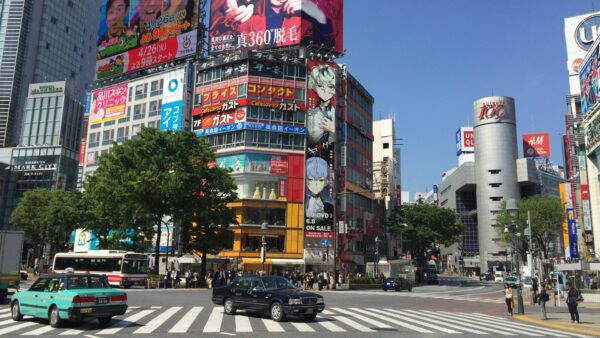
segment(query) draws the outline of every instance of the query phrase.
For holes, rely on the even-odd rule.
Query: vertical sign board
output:
[[[591,218],[590,204],[589,193],[589,186],[587,185],[581,185],[581,194],[583,214],[583,224],[584,222],[583,229],[585,231],[592,231]]]
[[[160,125],[160,130],[171,130],[176,131],[182,129],[183,107],[183,92],[185,84],[184,79],[184,69],[181,69],[165,74],[164,81],[164,85],[162,99],[162,107]]]
[[[333,238],[334,223],[334,149],[336,137],[335,133],[336,111],[336,63],[309,60],[307,70],[308,74],[307,105],[307,141],[305,175],[305,223],[304,234],[306,247],[318,247],[322,238]]]
[[[570,258],[569,241],[569,232],[567,218],[563,219],[563,232],[562,236],[563,240],[563,248],[565,252],[565,258]],[[565,205],[570,204],[570,197],[568,200],[566,194],[570,194],[571,189],[570,187],[570,183],[561,183],[559,186],[561,204]],[[568,207],[567,206],[567,210],[570,208],[572,209],[572,207]]]
[[[568,229],[569,245],[569,253],[571,259],[575,259],[579,258],[579,252],[577,242],[578,242],[577,229],[575,214],[573,208],[568,208],[566,209]]]

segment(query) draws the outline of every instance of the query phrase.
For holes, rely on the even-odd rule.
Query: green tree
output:
[[[530,211],[531,221],[532,243],[543,253],[543,257],[548,257],[550,244],[554,240],[562,233],[562,224],[565,218],[565,213],[563,205],[559,199],[537,195],[526,198],[520,199],[517,203],[519,211],[515,217],[511,216],[506,209],[506,202],[501,203],[501,209],[496,219],[496,228],[501,242],[505,243],[509,243],[513,233],[509,232],[505,232],[505,228],[509,228],[513,220],[516,222],[516,233],[524,234],[527,227],[527,211]],[[517,245],[522,259],[526,259],[525,255],[529,248],[528,240],[527,236],[522,235]]]
[[[417,263],[417,267],[420,268],[419,279],[421,279],[423,270],[425,266],[425,254],[428,250],[433,249],[436,242],[446,245],[450,245],[457,242],[461,237],[465,228],[458,218],[455,212],[451,209],[441,208],[431,204],[415,203],[417,204],[404,204],[400,209],[396,209],[387,220],[388,230],[394,233],[399,233],[402,235],[404,248],[412,253]]]
[[[10,217],[10,222],[23,230],[28,241],[37,248],[37,253],[40,254],[41,250],[46,244],[50,244],[50,252],[53,256],[54,253],[64,249],[68,241],[70,233],[81,224],[81,194],[77,191],[69,191],[42,189],[33,189],[35,190],[26,191],[13,211]]]

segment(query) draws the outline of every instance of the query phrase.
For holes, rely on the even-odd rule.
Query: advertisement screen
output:
[[[550,157],[549,137],[549,133],[537,133],[535,134],[524,134],[522,139],[523,147],[523,155],[525,158],[532,157]]]
[[[122,118],[126,116],[126,108],[128,88],[127,84],[120,85],[102,89],[92,92],[92,100],[90,114],[90,124],[94,124],[116,119]]]
[[[241,154],[229,155],[217,157],[216,164],[219,168],[228,169],[232,169],[232,173],[247,173],[273,175],[287,175],[288,171],[288,163],[287,156],[281,155],[276,155],[257,153],[243,153]]]
[[[474,136],[473,127],[461,127],[456,133],[456,139],[457,155],[464,153],[470,153],[474,152]]]
[[[592,110],[597,102],[598,95],[600,94],[598,69],[599,65],[598,66],[599,56],[597,48],[594,48],[585,64],[581,69],[579,76],[580,90],[582,113],[585,114]]]
[[[579,72],[581,64],[587,52],[600,32],[600,13],[598,12],[586,14],[573,17],[565,18],[565,35],[567,51],[567,67],[570,75],[577,75]],[[571,94],[577,94],[577,92],[571,92]]]
[[[165,74],[163,84],[162,106],[161,111],[160,130],[172,130],[176,131],[181,129],[183,114],[183,100],[184,78],[184,69],[183,69]]]
[[[212,0],[210,7],[209,52],[215,54],[242,49],[256,49],[312,44],[327,50],[339,53],[343,52],[343,0],[314,0],[292,1],[256,0],[237,1],[229,0]]]
[[[172,60],[192,54],[196,52],[196,47],[198,20],[198,1],[192,0],[102,0],[97,46],[96,78],[101,79],[126,73]]]
[[[336,64],[329,62],[323,62],[311,60],[308,64],[307,99],[306,121],[307,131],[307,143],[305,173],[305,224],[304,237],[309,238],[328,238],[332,236],[334,217],[333,211],[334,207],[334,158],[336,109]]]
[[[193,121],[193,130],[205,129],[214,127],[223,126],[246,121],[246,109],[247,108],[243,107],[233,111],[207,114],[194,116]]]

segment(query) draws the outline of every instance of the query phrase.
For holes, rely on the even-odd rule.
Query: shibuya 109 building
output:
[[[334,62],[343,52],[343,0],[311,1],[288,12],[267,0],[250,0],[238,5],[226,0],[191,1],[172,9],[164,2],[150,18],[143,7],[148,4],[142,0],[126,10],[115,30],[106,15],[112,2],[103,0],[98,46],[97,89],[91,92],[87,132],[82,141],[81,164],[83,177],[93,172],[98,164],[98,160],[112,145],[133,138],[145,127],[176,131],[191,130],[208,142],[216,152],[216,161],[212,165],[230,169],[237,186],[238,200],[229,205],[236,213],[238,224],[231,226],[234,236],[233,246],[209,258],[209,268],[230,268],[258,271],[264,261],[267,271],[332,271],[334,267],[353,271],[364,267],[366,246],[378,233],[377,226],[383,222],[374,214],[372,187],[372,96],[348,71],[348,67]],[[165,225],[161,241],[162,252],[177,252],[177,228]],[[240,7],[248,14],[243,20],[230,16],[231,6]]]

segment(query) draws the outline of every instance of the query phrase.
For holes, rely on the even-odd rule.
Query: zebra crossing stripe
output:
[[[545,333],[555,336],[562,337],[567,337],[565,332],[556,331],[556,333],[549,332],[545,328],[532,326],[502,319],[498,321],[498,318],[484,316],[480,316],[472,314],[459,313],[455,313],[456,316],[464,317],[471,316],[482,321],[490,323],[495,323],[499,326],[510,326],[511,329],[519,329],[521,334],[530,335],[538,335]]]
[[[223,318],[223,309],[220,307],[214,307],[203,330],[204,333],[213,333],[220,332],[221,325]]]
[[[469,322],[462,320],[460,323],[461,325],[483,330],[490,331],[496,334],[504,335],[508,336],[512,336],[517,335],[510,332],[506,332],[499,329],[493,325],[482,323],[476,322],[478,321],[473,322],[473,321]],[[440,319],[445,319],[456,322],[457,318],[450,316],[445,315],[441,313],[430,311],[425,310],[421,312],[409,310],[408,311],[416,313],[420,315],[420,314],[424,313],[428,313],[432,316],[442,318]],[[512,331],[514,330],[509,330]]]
[[[237,315],[233,317],[235,318],[236,333],[237,332],[252,332],[252,326],[251,326],[249,317],[245,315]]]
[[[100,331],[96,334],[106,335],[111,334],[115,334],[124,328],[128,326],[132,325],[144,317],[156,311],[150,308],[149,310],[143,310],[121,320],[109,328]]]
[[[38,329],[21,334],[24,335],[33,335],[35,336],[42,335],[55,329],[50,326],[48,325],[49,326],[44,326]]]
[[[343,323],[359,331],[364,332],[375,332],[375,331],[346,317],[340,316],[334,316],[333,318],[338,321]]]
[[[481,318],[477,318],[459,313],[454,313],[442,311],[439,311],[438,314],[445,314],[449,316],[453,316],[460,319],[472,322],[476,322],[478,325],[482,325],[491,326],[505,331],[514,332],[520,335],[537,336],[541,336],[536,329],[535,332],[528,332],[530,330],[518,329],[516,323],[510,322],[503,322],[495,320],[488,320]]]
[[[453,328],[471,333],[483,335],[488,335],[488,333],[483,331],[476,330],[465,326],[454,325],[453,323],[449,323],[445,321],[441,318],[432,316],[424,313],[412,311],[416,313],[410,313],[407,311],[398,311],[402,313],[402,316],[418,319],[418,320],[429,323],[438,323],[442,324],[447,327]]]
[[[533,329],[540,330],[540,329],[543,331],[548,332],[553,335],[562,334],[567,334],[570,336],[572,336],[584,338],[589,338],[589,336],[573,333],[570,332],[568,333],[561,331],[549,328],[542,328],[535,326],[523,323],[519,323],[518,325],[528,327]],[[479,313],[472,313],[472,315],[475,315],[480,317],[489,318],[491,319],[498,318],[506,322],[509,322],[509,320],[505,318],[495,317]]]
[[[186,313],[169,331],[169,333],[186,333],[190,326],[191,326],[195,319],[200,313],[204,308],[201,306],[196,306]]]
[[[4,309],[0,309],[0,313],[8,312],[12,309],[8,308],[2,308]]]
[[[325,315],[334,315],[334,313],[326,309],[324,309],[321,313]]]
[[[354,317],[379,328],[389,329],[393,329],[393,327],[384,323],[372,319],[359,314],[355,313],[339,308],[331,308],[335,311],[349,316]],[[356,311],[359,309],[355,308],[354,308],[349,309],[355,311],[359,312],[363,312],[361,311]]]
[[[285,332],[284,328],[278,323],[270,319],[262,319],[262,321],[269,332]]]
[[[11,323],[13,323],[15,322],[11,319],[7,319],[9,320],[0,321],[0,326],[7,325]]]
[[[2,314],[0,315],[0,319],[2,318],[6,318],[11,317],[11,313],[6,313],[8,314]]]
[[[1,335],[13,332],[30,326],[37,325],[37,323],[33,322],[24,322],[26,323],[21,323],[17,325],[12,326],[1,329],[0,330],[0,335]]]
[[[346,332],[346,330],[338,326],[319,315],[318,315],[316,319],[317,322],[322,326],[332,332]]]
[[[152,333],[160,326],[179,311],[183,308],[180,306],[175,307],[171,307],[152,320],[137,330],[132,333],[137,334]]]
[[[315,332],[315,328],[314,330],[312,327],[305,323],[297,322],[291,322],[292,325],[300,332]]]
[[[368,308],[368,310],[372,311],[378,314],[392,317],[396,319],[394,319],[384,317],[380,318],[396,325],[422,333],[433,333],[433,331],[423,328],[405,322],[403,321],[415,322],[409,318],[405,318],[401,316],[392,314],[388,312],[373,308]],[[421,324],[418,320],[415,324]],[[403,319],[402,320],[396,320],[398,319]],[[389,308],[385,310],[390,310]]]

